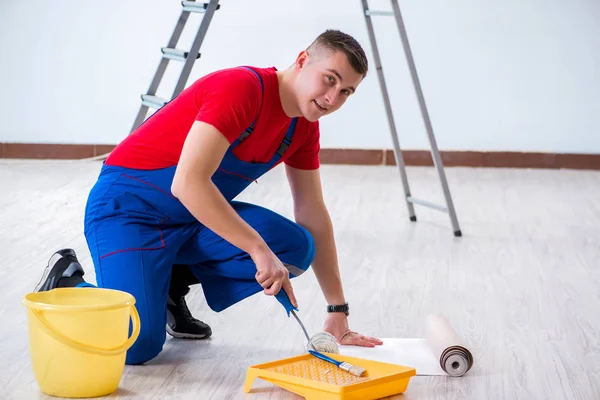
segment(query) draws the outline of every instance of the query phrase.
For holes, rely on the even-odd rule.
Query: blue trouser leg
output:
[[[87,282],[83,282],[83,283],[78,284],[74,287],[98,287],[94,285]]]
[[[255,281],[256,267],[249,255],[206,228],[201,228],[198,233],[189,239],[180,249],[177,256],[177,263],[189,265],[190,270],[196,275],[201,282],[208,305],[215,311],[220,311],[264,289]],[[231,202],[232,206],[244,220],[258,232],[270,248],[287,267],[292,278],[298,276],[308,269],[314,258],[314,245],[312,236],[305,228],[274,212],[260,206],[239,202]]]
[[[134,345],[127,351],[126,364],[140,364],[153,358],[161,352],[166,336],[166,306],[171,270],[178,249],[193,232],[168,214],[176,201],[163,187],[169,184],[158,174],[148,171],[135,171],[111,167],[103,169],[100,177],[89,196],[85,219],[85,234],[96,272],[96,280],[99,287],[121,290],[132,294],[135,298],[141,324],[140,334]]]
[[[126,364],[139,364],[147,361],[159,354],[165,341],[166,307],[171,269],[178,247],[183,241],[176,229],[168,228],[160,217],[136,216],[131,212],[141,207],[133,195],[128,195],[118,198],[118,202],[107,206],[104,212],[115,212],[108,218],[102,218],[88,225],[86,234],[96,272],[96,279],[99,287],[121,290],[132,294],[136,300],[136,307],[140,315],[141,328],[139,337],[127,353]]]
[[[103,171],[101,177],[90,195],[86,209],[85,234],[95,267],[98,286],[125,291],[134,295],[141,322],[140,334],[136,342],[127,353],[126,364],[140,364],[158,356],[165,341],[166,305],[173,263],[187,264],[201,282],[209,305],[214,311],[220,311],[255,293],[263,291],[255,279],[256,268],[250,256],[230,244],[187,215],[181,204],[169,194],[170,180],[165,171],[132,171],[113,167]],[[233,206],[243,219],[259,232],[273,251],[288,267],[293,278],[308,269],[314,256],[313,239],[306,230],[293,222],[265,208],[243,203],[233,202]]]

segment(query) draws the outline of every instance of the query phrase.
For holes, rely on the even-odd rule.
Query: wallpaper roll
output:
[[[448,321],[442,316],[438,314],[431,314],[426,317],[425,322],[425,334],[427,342],[436,357],[439,361],[441,367],[448,375],[457,377],[465,374],[469,371],[473,364],[473,357],[471,353],[465,346]]]

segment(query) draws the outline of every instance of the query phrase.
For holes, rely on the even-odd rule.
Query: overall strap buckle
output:
[[[291,143],[291,138],[289,138],[286,136],[283,140],[279,147],[279,148],[276,153],[277,154],[281,157],[284,153],[289,147]]]
[[[238,142],[240,143],[247,139],[252,133],[254,129],[254,123],[244,131],[238,138]]]
[[[274,155],[273,157],[274,159],[278,159],[282,157],[284,153],[289,147],[290,146],[297,122],[298,118],[293,118],[287,131],[285,136],[282,141],[278,149]]]

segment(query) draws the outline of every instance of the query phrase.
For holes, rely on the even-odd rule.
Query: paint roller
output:
[[[277,295],[275,296],[285,309],[289,317],[291,314],[299,324],[307,340],[307,344],[306,345],[307,351],[311,349],[320,352],[325,352],[335,354],[339,354],[339,349],[335,337],[327,332],[320,332],[310,337],[306,329],[296,313],[299,310],[293,306],[285,290],[281,289]]]

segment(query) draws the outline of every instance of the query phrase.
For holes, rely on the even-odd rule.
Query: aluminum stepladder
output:
[[[182,10],[176,26],[166,47],[160,48],[163,54],[161,60],[146,94],[141,95],[142,100],[141,105],[130,132],[134,131],[145,120],[149,108],[158,109],[180,94],[184,89],[196,59],[200,58],[199,50],[203,41],[214,14],[220,7],[219,0],[211,0],[207,2],[182,1]],[[163,77],[170,60],[181,61],[184,63],[171,98],[167,100],[156,96],[156,92]],[[202,13],[204,14],[198,28],[198,30],[189,51],[180,50],[176,48],[177,44],[191,13]]]
[[[391,0],[392,11],[374,11],[369,9],[368,0],[361,0],[366,23],[373,54],[379,82],[383,97],[386,112],[394,146],[393,150],[402,181],[406,201],[411,221],[416,221],[416,215],[414,209],[414,204],[425,206],[449,214],[454,235],[458,237],[462,236],[439,151],[422,90],[399,6],[398,0]],[[395,125],[393,114],[382,68],[381,61],[373,27],[372,16],[394,16],[396,21],[414,87],[418,100],[422,116],[431,148],[434,165],[437,170],[442,187],[446,203],[446,207],[416,198],[411,195],[408,179]]]

